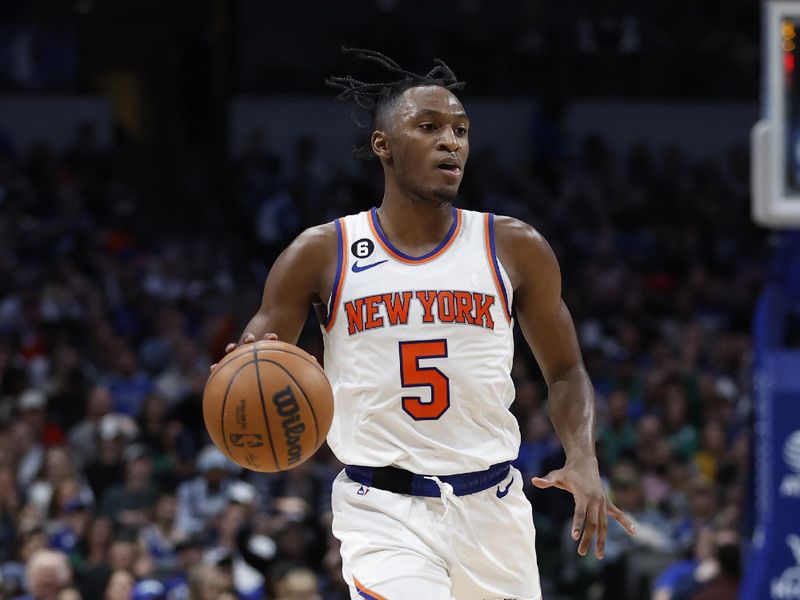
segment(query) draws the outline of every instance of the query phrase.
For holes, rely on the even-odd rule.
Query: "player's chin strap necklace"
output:
[[[424,478],[434,481],[438,487],[440,492],[440,496],[445,510],[442,516],[442,521],[446,516],[450,507],[450,503],[460,508],[464,506],[463,502],[454,492],[453,486],[449,483],[441,481],[437,476],[427,476]]]

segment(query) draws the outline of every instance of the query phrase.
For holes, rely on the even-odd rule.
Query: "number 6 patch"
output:
[[[374,252],[374,245],[373,241],[367,238],[363,238],[354,242],[351,246],[351,251],[354,256],[358,258],[367,258]]]

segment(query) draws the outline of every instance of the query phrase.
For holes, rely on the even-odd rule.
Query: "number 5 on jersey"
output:
[[[411,341],[399,342],[400,368],[401,384],[403,388],[426,387],[430,389],[430,401],[424,401],[418,396],[402,396],[402,403],[403,410],[416,420],[434,420],[440,418],[450,406],[450,387],[448,377],[436,367],[420,367],[420,360],[429,359],[444,358],[448,357],[447,342],[444,338],[439,340]]]

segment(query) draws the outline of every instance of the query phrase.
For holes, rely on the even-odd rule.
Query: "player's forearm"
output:
[[[256,340],[261,339],[265,334],[274,332],[268,331],[267,324],[268,319],[262,311],[258,311],[250,320],[245,327],[238,342],[243,344],[245,336],[252,334]]]
[[[590,380],[583,365],[575,365],[561,377],[551,382],[549,386],[548,402],[550,418],[565,450],[567,461],[583,458],[595,459],[594,434],[595,421],[594,398],[594,391]]]
[[[250,320],[242,333],[239,343],[243,343],[246,336],[251,333],[256,340],[262,339],[266,334],[275,334],[279,340],[293,344],[297,343],[308,312],[307,306],[303,306],[300,302],[296,302],[289,309],[281,310],[260,309]]]

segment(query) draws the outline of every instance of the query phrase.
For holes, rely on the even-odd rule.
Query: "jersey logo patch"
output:
[[[498,486],[498,487],[496,491],[496,495],[498,498],[502,498],[506,496],[509,492],[511,486],[513,483],[514,479],[513,476],[511,480],[509,483],[505,488],[504,490],[502,489]]]
[[[373,241],[367,238],[362,238],[352,243],[351,247],[351,251],[354,256],[361,259],[369,257],[374,252],[374,245]]]
[[[352,264],[352,272],[359,273],[374,267],[382,264],[389,261],[386,258],[385,260],[379,261],[366,265],[359,265],[357,260]]]

